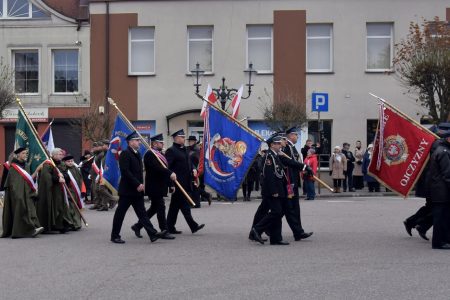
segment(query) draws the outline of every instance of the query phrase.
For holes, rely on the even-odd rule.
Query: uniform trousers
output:
[[[415,214],[411,216],[406,219],[406,222],[408,226],[413,228],[416,226],[420,226],[420,230],[422,231],[426,231],[430,229],[433,225],[433,219],[432,204],[428,198],[424,207],[423,205]]]
[[[189,204],[182,193],[180,191],[176,190],[172,195],[167,216],[167,225],[169,232],[176,230],[175,226],[177,219],[178,213],[181,209],[181,211],[189,227],[193,231],[198,228],[198,223],[195,222],[192,216],[191,211]]]
[[[150,208],[146,211],[148,218],[150,219],[156,214],[157,216],[159,227],[161,231],[167,230],[167,222],[165,213],[166,205],[165,207],[165,202],[163,197],[156,197],[150,196],[151,204]],[[139,222],[134,225],[136,229],[142,229],[143,227],[142,223],[140,222]]]
[[[125,196],[120,196],[119,198],[118,205],[114,214],[112,231],[111,235],[111,239],[120,238],[120,233],[124,218],[129,207],[132,206],[140,222],[143,226],[149,236],[151,236],[157,233],[146,214],[143,196],[137,196],[133,197]]]
[[[440,248],[443,244],[450,243],[450,203],[444,203],[432,203],[433,219],[433,225],[432,248]]]
[[[284,213],[287,209],[287,198],[275,197],[269,196],[271,197],[263,197],[263,199],[266,198],[266,202],[269,206],[270,211],[257,223],[254,226],[255,230],[260,234],[264,232],[269,232],[270,236],[270,243],[278,242],[282,240],[282,218]]]

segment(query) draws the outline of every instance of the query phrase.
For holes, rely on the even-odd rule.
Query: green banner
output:
[[[23,111],[19,108],[18,116],[18,120],[16,125],[15,140],[15,149],[20,147],[24,147],[28,148],[29,152],[28,159],[28,163],[30,167],[31,174],[33,174],[37,167],[43,162],[47,159],[47,155],[40,143],[39,138],[34,132],[34,128],[30,127],[34,125],[29,123]]]

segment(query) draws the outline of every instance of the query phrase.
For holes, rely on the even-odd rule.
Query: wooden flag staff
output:
[[[230,118],[242,128],[249,132],[255,136],[262,141],[266,142],[265,141],[265,139],[260,135],[243,124],[240,121],[233,117],[225,111],[220,108],[216,106],[214,106],[214,109],[216,109],[221,113]],[[313,178],[321,184],[332,192],[334,192],[334,189],[332,188],[319,178],[313,174]],[[213,105],[210,101],[199,94],[195,93],[202,101],[206,101],[209,105],[213,106]],[[293,159],[283,152],[280,152],[290,159]]]
[[[142,136],[134,127],[132,124],[119,108],[115,102],[112,98],[108,98],[108,101],[110,105],[112,105],[123,118],[127,124],[130,128],[134,129],[141,139],[141,141],[148,150],[149,151],[156,157],[158,161],[161,165],[162,166],[167,169],[168,168],[161,160],[152,150],[150,146],[147,142]],[[196,206],[194,202],[188,194],[177,180],[174,181],[177,187],[183,194],[190,205],[194,207]]]
[[[16,101],[25,117],[28,124],[36,138],[42,151],[45,153],[47,159],[51,164],[53,168],[57,171],[58,175],[62,175],[62,174],[56,165],[51,157],[49,157],[47,151],[43,145],[41,140],[34,126],[29,119],[23,107],[19,98],[16,98]],[[73,197],[68,187],[65,182],[62,184],[66,191],[71,201],[72,201],[77,212],[80,216],[82,220],[86,227],[88,227],[88,224],[86,220],[78,207],[77,203]]]

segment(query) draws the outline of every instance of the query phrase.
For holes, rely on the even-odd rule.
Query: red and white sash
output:
[[[10,169],[10,165],[9,161],[5,161],[7,162],[3,163],[4,169],[5,167],[8,171]]]
[[[28,185],[32,190],[34,192],[38,191],[37,190],[37,185],[34,181],[31,175],[24,169],[17,164],[16,163],[12,163],[11,166],[12,167],[19,173]]]
[[[75,179],[70,171],[71,170],[68,170],[68,174],[70,179],[70,184],[71,188],[75,191],[76,201],[77,199],[77,204],[80,209],[85,207],[84,200],[82,196],[81,195],[81,191],[79,186]]]
[[[94,171],[97,175],[95,179],[96,184],[97,183],[101,183],[102,181],[103,169],[101,165],[100,169],[96,164],[95,159],[93,163],[92,162],[92,167]]]
[[[167,168],[168,166],[168,162],[164,155],[157,150],[153,149],[151,149],[156,156],[164,163]]]

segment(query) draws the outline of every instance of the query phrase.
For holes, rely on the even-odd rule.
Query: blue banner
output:
[[[261,142],[256,136],[239,125],[230,117],[225,116],[213,107],[209,107],[207,113],[205,120],[204,150],[204,182],[221,195],[231,200],[235,199],[241,184],[259,149]]]
[[[112,189],[114,193],[117,193],[120,180],[119,157],[121,152],[125,150],[128,145],[126,139],[126,137],[134,131],[133,127],[128,125],[120,114],[116,117],[115,124],[110,141],[110,145],[106,155],[105,163],[105,167],[103,171],[103,178],[108,187]],[[142,145],[141,143],[139,152],[143,157],[147,150],[143,143]]]

